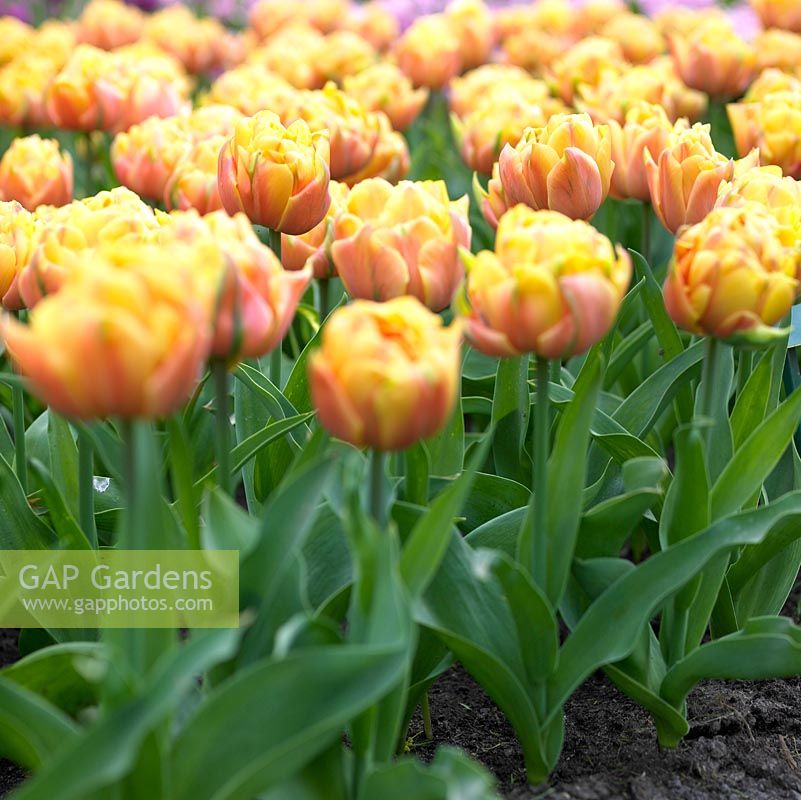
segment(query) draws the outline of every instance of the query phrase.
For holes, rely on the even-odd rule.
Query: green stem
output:
[[[384,483],[385,463],[386,457],[384,452],[374,449],[370,451],[369,482],[369,511],[374,520],[383,527],[385,523],[385,504]]]
[[[641,254],[650,265],[651,262],[651,208],[649,202],[642,202],[642,209],[641,242]]]
[[[230,450],[229,382],[228,371],[225,362],[216,359],[211,366],[214,381],[215,401],[215,439],[218,485],[223,492],[229,496],[232,492]]]
[[[319,321],[322,326],[330,311],[330,299],[331,281],[327,278],[318,280],[319,296],[320,303],[319,310]]]
[[[533,576],[537,585],[545,592],[547,588],[548,537],[547,526],[547,466],[549,451],[549,363],[546,358],[536,356],[536,397],[532,452],[533,464],[534,512],[533,524],[534,530]]]
[[[281,365],[282,343],[279,342],[271,353],[269,374],[270,380],[277,388],[281,389]],[[281,260],[281,232],[268,228],[268,241],[271,249],[280,262]]]
[[[281,232],[270,228],[268,228],[268,240],[270,248],[280,262],[282,260],[281,245]]]
[[[98,544],[94,513],[95,509],[94,502],[94,457],[91,439],[83,428],[78,428],[77,439],[79,462],[78,466],[79,470],[78,502],[79,522],[81,528],[93,548],[97,548]]]
[[[136,477],[136,466],[135,443],[133,424],[131,420],[123,419],[119,423],[120,431],[120,437],[122,441],[123,448],[123,464],[122,474],[124,482],[123,492],[126,502],[126,508],[131,509],[136,496],[136,489],[135,485]]]
[[[751,374],[753,366],[752,351],[743,348],[739,350],[738,357],[737,390],[737,397],[741,394]]]
[[[703,362],[699,401],[696,416],[696,421],[700,418],[712,419],[714,414],[715,392],[715,380],[717,369],[717,363],[720,344],[716,338],[708,337],[706,341],[706,350]],[[708,442],[709,438],[709,428],[701,431],[702,438]]]
[[[27,460],[25,436],[25,395],[23,386],[15,383],[12,387],[12,407],[15,450],[15,467],[17,476],[25,494],[27,494],[28,483],[27,478]]]
[[[432,741],[433,737],[433,732],[429,699],[428,692],[425,692],[421,700],[421,712],[423,723],[424,734],[426,741]]]

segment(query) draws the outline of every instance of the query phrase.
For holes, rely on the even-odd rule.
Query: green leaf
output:
[[[801,420],[801,391],[796,391],[757,427],[751,433],[722,472],[712,488],[711,495],[712,516],[716,519],[740,509],[753,494],[759,490],[763,482],[781,458]]]
[[[400,560],[401,575],[411,597],[416,598],[422,594],[437,571],[448,546],[454,521],[470,492],[475,479],[477,469],[483,462],[493,437],[488,433],[473,455],[467,468],[454,482],[433,501],[430,508],[417,523],[406,541]]]
[[[461,393],[457,398],[453,414],[444,429],[437,435],[424,441],[424,445],[428,454],[431,475],[445,477],[458,475],[463,470],[464,448],[464,417],[461,402]]]
[[[69,425],[65,419],[57,414],[48,411],[48,433],[50,474],[64,501],[73,518],[78,519],[78,451]]]
[[[530,408],[528,384],[529,359],[529,355],[499,360],[495,382],[491,421],[495,427],[495,440],[493,444],[493,456],[497,474],[521,482],[529,481],[531,471],[531,463],[524,450]]]
[[[731,424],[733,443],[735,451],[744,443],[748,436],[764,419],[767,407],[772,380],[773,353],[769,348],[761,357],[756,367],[751,373],[742,391],[737,398],[731,416]]]
[[[36,476],[42,487],[42,493],[48,509],[50,519],[57,534],[59,546],[64,549],[91,549],[91,545],[67,506],[63,497],[50,474],[38,460],[33,459],[29,461],[29,468]]]
[[[0,550],[29,549],[47,549],[53,546],[56,540],[54,534],[36,515],[31,508],[14,471],[5,459],[0,456]]]

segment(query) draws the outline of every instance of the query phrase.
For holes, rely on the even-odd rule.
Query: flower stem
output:
[[[80,526],[92,547],[96,549],[98,545],[97,534],[94,514],[95,510],[94,501],[94,457],[92,443],[84,429],[78,428],[77,441],[79,464],[78,509]]]
[[[271,354],[269,376],[271,382],[279,389],[281,388],[281,372],[282,342],[279,342]],[[280,262],[281,260],[281,231],[268,228],[268,236],[269,246]]]
[[[218,485],[224,493],[230,495],[232,491],[231,478],[230,445],[229,388],[228,370],[223,360],[215,360],[211,366],[214,381],[215,401],[215,442],[218,478]]]
[[[549,427],[550,423],[549,404],[549,360],[540,356],[536,356],[536,396],[532,451],[533,464],[534,512],[534,531],[533,576],[538,586],[545,591],[547,586],[548,563],[547,498],[547,466],[549,451]]]
[[[642,209],[641,242],[641,254],[650,266],[651,261],[651,208],[649,202],[642,202]]]
[[[703,362],[700,392],[696,415],[696,421],[702,418],[711,419],[714,413],[715,393],[715,380],[717,369],[717,363],[720,344],[715,337],[708,337],[706,341],[706,350]],[[709,438],[709,429],[700,431],[702,437],[708,444]]]
[[[318,280],[319,296],[320,301],[319,312],[319,322],[321,326],[330,312],[330,279],[326,278]]]
[[[385,523],[385,497],[384,488],[385,454],[381,451],[374,449],[370,451],[369,496],[369,511],[374,520],[382,527]]]
[[[15,383],[12,387],[12,406],[15,452],[15,462],[16,474],[25,494],[27,494],[27,460],[25,436],[25,396],[23,386]]]

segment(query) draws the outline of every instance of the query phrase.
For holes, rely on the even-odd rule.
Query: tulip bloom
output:
[[[609,128],[605,125],[594,126],[588,114],[569,114],[552,116],[543,128],[528,128],[516,146],[506,145],[501,152],[499,159],[499,177],[509,205],[523,203],[536,210],[548,209],[560,212],[574,219],[590,219],[609,193],[613,164],[611,157],[611,140]]]
[[[627,112],[624,126],[613,120],[609,124],[611,135],[611,156],[615,166],[612,176],[610,194],[619,199],[631,198],[644,202],[650,202],[650,195],[644,163],[646,150],[654,160],[658,159],[662,151],[668,147],[673,130],[673,126],[661,106],[641,102]]]
[[[393,44],[398,37],[399,30],[398,21],[391,11],[373,0],[369,2],[350,5],[342,28],[358,33],[378,51],[385,51]]]
[[[458,247],[469,247],[471,234],[468,218],[468,197],[450,202],[444,181],[402,182],[395,188],[385,180],[376,178],[363,181],[351,189],[343,210],[334,223],[334,241],[331,247],[332,258],[347,291],[355,298],[385,300],[407,294],[413,295],[435,312],[449,305],[463,274],[457,251]]]
[[[60,151],[58,142],[53,139],[42,139],[38,134],[27,137],[14,139],[0,161],[0,200],[7,201],[15,200],[32,212],[40,205],[62,206],[72,200],[73,184],[73,166],[71,156]]]
[[[460,40],[460,49],[463,69],[471,69],[479,66],[489,61],[496,39],[496,33],[493,14],[482,0],[451,0],[446,7],[444,14],[454,28]]]
[[[29,25],[13,16],[1,16],[0,21],[0,66],[11,62],[24,53],[30,47],[35,35],[35,30]]]
[[[114,50],[122,46],[138,41],[142,35],[144,26],[144,16],[139,9],[118,0],[92,0],[85,7],[78,20],[77,33],[79,42],[86,43],[105,50]]]
[[[329,206],[329,142],[325,132],[312,133],[304,120],[297,120],[285,129],[276,114],[265,111],[237,123],[234,136],[221,148],[218,165],[219,190],[223,205],[230,215],[242,210],[254,223],[289,234],[299,234],[310,230],[324,218]]]
[[[729,98],[741,95],[754,77],[756,66],[756,53],[752,45],[737,36],[728,23],[715,21],[701,25],[685,36],[674,35],[669,38],[670,48],[680,77],[690,87],[704,92],[714,98]]]
[[[326,36],[314,56],[315,67],[321,80],[341,83],[346,76],[355,75],[370,67],[377,59],[377,54],[371,44],[357,34],[349,31],[337,31]]]
[[[497,162],[493,165],[492,174],[486,191],[482,187],[477,174],[474,175],[473,188],[474,197],[480,208],[485,219],[493,229],[497,229],[500,218],[509,210],[511,204],[503,189],[499,173],[499,166]]]
[[[419,440],[433,436],[446,425],[454,409],[459,378],[461,329],[458,323],[444,328],[441,318],[427,310],[415,298],[403,297],[384,303],[357,301],[334,312],[323,329],[321,347],[309,358],[309,380],[312,399],[321,424],[335,436],[358,447],[367,446],[384,451],[404,450]]]
[[[381,123],[379,137],[370,159],[366,165],[359,171],[345,177],[343,181],[347,186],[351,187],[369,178],[382,178],[394,185],[407,176],[410,168],[410,157],[408,147],[403,135],[393,130],[386,115],[380,114]]]
[[[308,232],[296,236],[281,234],[281,261],[285,269],[293,271],[302,270],[308,263],[312,267],[315,278],[323,280],[336,276],[336,269],[331,257],[330,246],[333,239],[333,226],[335,220],[343,210],[349,191],[348,185],[331,180],[330,186],[331,204],[325,218]]]
[[[32,391],[55,412],[74,418],[91,419],[113,416],[125,418],[161,417],[171,413],[184,404],[194,389],[208,351],[208,330],[204,308],[191,289],[192,281],[188,248],[116,245],[95,253],[62,291],[42,301],[30,314],[28,326],[6,317],[0,330],[13,363],[29,384]]]
[[[6,309],[17,310],[24,307],[19,295],[17,284],[19,272],[28,264],[40,225],[38,216],[28,211],[16,201],[0,202],[0,302]]]
[[[674,234],[684,225],[697,223],[705,217],[714,206],[720,184],[759,163],[759,154],[754,150],[745,158],[738,162],[728,159],[716,151],[710,137],[710,126],[698,124],[688,127],[686,121],[679,121],[670,136],[667,146],[655,160],[649,152],[645,151],[645,169],[652,205],[663,226]]]
[[[221,211],[201,216],[194,211],[178,212],[163,216],[159,241],[168,246],[172,241],[184,242],[196,250],[200,263],[195,276],[205,288],[205,294],[213,300],[210,310],[212,334],[210,356],[233,364],[245,358],[257,358],[279,346],[291,323],[298,304],[311,279],[312,271],[309,266],[290,272],[283,269],[279,260],[268,247],[261,244],[245,214],[237,214],[232,217]]]
[[[466,322],[466,336],[472,345],[487,355],[504,357],[532,353],[548,359],[564,359],[584,352],[606,335],[612,325],[631,278],[631,263],[627,253],[585,222],[572,220],[557,212],[537,211],[519,204],[508,212],[499,221],[494,252],[483,251],[474,256],[466,250],[461,251],[467,275],[458,307]]]
[[[474,110],[478,104],[490,94],[498,90],[504,93],[513,92],[520,86],[524,86],[526,97],[535,102],[550,97],[550,90],[545,82],[534,79],[523,69],[509,64],[493,64],[486,64],[459,77],[454,78],[449,88],[449,107],[452,113],[462,117]]]
[[[795,72],[801,73],[801,22],[798,33],[776,28],[763,31],[756,36],[754,43],[757,54],[758,69],[762,72],[767,69],[779,69],[788,73]],[[801,20],[801,10],[798,15]]]
[[[0,123],[11,126],[47,127],[51,124],[46,107],[45,100],[47,88],[61,67],[49,58],[36,53],[22,55],[0,69]]]
[[[414,89],[411,82],[396,65],[386,62],[381,62],[368,67],[357,74],[344,78],[344,91],[359,102],[367,111],[381,111],[386,114],[395,130],[402,131],[409,127],[420,114],[428,98],[428,91],[424,88]]]
[[[165,185],[163,197],[166,210],[177,209],[185,210],[191,208],[196,209],[201,215],[222,209],[222,203],[219,192],[217,170],[220,151],[227,141],[227,137],[222,134],[198,141],[177,163]]]
[[[562,57],[554,61],[548,75],[548,79],[556,91],[566,103],[571,104],[579,87],[585,84],[597,87],[602,80],[608,80],[612,75],[624,72],[628,66],[625,60],[622,49],[618,43],[602,37],[593,36],[585,39],[572,46]]]
[[[646,17],[638,14],[628,13],[623,13],[615,16],[602,28],[601,35],[619,44],[623,52],[624,57],[633,64],[645,64],[651,61],[666,51],[666,41],[656,25]]]
[[[306,25],[292,25],[283,29],[261,46],[250,53],[247,60],[249,64],[257,64],[266,68],[286,81],[297,89],[316,89],[325,84],[315,62],[315,55],[325,45],[325,38],[320,32]]]
[[[443,14],[433,14],[418,18],[401,37],[395,45],[394,54],[399,67],[412,81],[415,86],[423,86],[432,89],[441,89],[454,77],[458,74],[462,67],[461,41],[452,23]]]
[[[747,203],[739,207],[716,208],[698,224],[683,230],[676,242],[674,256],[664,288],[665,305],[672,319],[685,330],[726,340],[758,343],[771,339],[770,328],[789,312],[797,293],[797,252],[782,243],[778,223],[760,204]]]
[[[758,148],[760,162],[779,166],[785,174],[797,178],[801,178],[801,91],[771,93],[758,103],[729,104],[727,110],[734,134],[736,146],[740,155],[752,148]]]
[[[759,16],[764,28],[778,28],[801,33],[801,6],[794,0],[751,0],[751,5]]]
[[[280,76],[270,71],[266,66],[255,63],[247,63],[225,72],[214,81],[206,97],[205,102],[230,106],[247,116],[252,116],[267,108],[282,117],[296,100],[297,90]]]

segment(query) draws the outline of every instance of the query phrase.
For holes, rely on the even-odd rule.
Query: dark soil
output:
[[[754,683],[709,681],[696,689],[687,700],[692,731],[675,751],[660,751],[651,719],[639,706],[622,694],[600,673],[588,680],[567,703],[565,744],[562,757],[548,785],[535,788],[527,786],[522,753],[510,724],[472,679],[458,664],[442,677],[430,691],[435,741],[424,743],[419,718],[412,722],[415,755],[427,760],[440,743],[459,746],[497,775],[500,792],[509,800],[725,800],[801,800],[801,678]],[[0,798],[21,782],[25,774],[10,762],[0,760]],[[0,629],[0,666],[17,660],[17,631]],[[796,617],[795,596],[784,612]]]
[[[0,629],[0,667],[13,663],[19,658],[17,646],[18,631],[14,629]],[[4,759],[0,759],[0,797],[8,793],[24,779],[25,773],[14,764]]]

